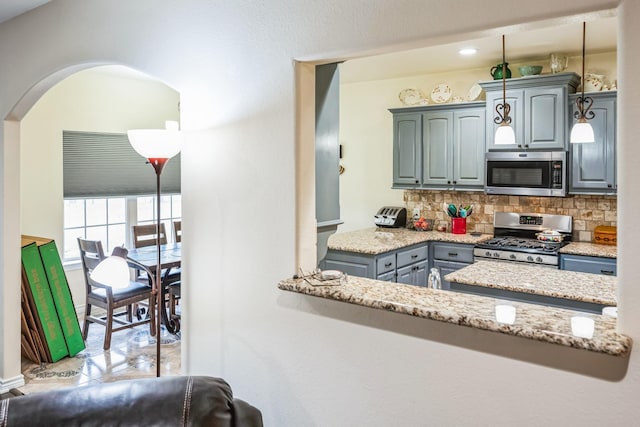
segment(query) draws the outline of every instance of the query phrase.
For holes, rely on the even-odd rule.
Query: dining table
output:
[[[167,307],[164,303],[170,285],[175,284],[175,274],[181,265],[181,243],[171,243],[160,245],[160,261],[161,273],[158,281],[157,266],[157,249],[156,245],[133,248],[128,250],[128,257],[143,265],[149,269],[154,276],[154,280],[158,284],[158,288],[160,295],[159,301],[161,301],[160,314],[162,323],[170,333],[175,334],[180,331],[180,321],[178,317],[170,315]]]

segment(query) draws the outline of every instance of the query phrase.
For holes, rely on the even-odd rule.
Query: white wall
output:
[[[54,238],[62,257],[63,245],[63,165],[62,130],[116,133],[123,133],[132,128],[163,128],[165,120],[179,120],[178,104],[180,96],[177,92],[158,81],[135,77],[131,75],[105,73],[101,67],[79,72],[60,82],[43,95],[21,122],[20,167],[20,213],[22,234]],[[80,270],[66,270],[71,290],[77,308],[82,308],[85,300],[84,278]]]
[[[567,348],[279,291],[276,282],[295,273],[295,159],[294,58],[341,58],[352,52],[395,46],[412,47],[427,39],[508,24],[617,6],[614,0],[521,1],[505,10],[503,1],[460,0],[456,3],[428,0],[421,3],[373,0],[366,3],[330,0],[321,3],[284,1],[229,3],[194,0],[160,3],[151,0],[115,1],[55,0],[34,13],[0,25],[0,58],[13,58],[12,67],[0,67],[0,114],[21,117],[23,104],[14,105],[39,80],[75,64],[108,60],[128,64],[163,78],[181,93],[183,125],[190,130],[183,153],[184,269],[183,365],[187,372],[224,376],[236,393],[262,409],[267,426],[505,425],[632,425],[640,414],[636,400],[640,390],[640,359],[637,352],[622,360]],[[640,149],[631,136],[640,133],[638,97],[640,84],[634,75],[640,61],[633,53],[640,40],[634,17],[640,15],[640,3],[623,0],[621,56],[619,71],[621,117],[618,130],[630,138],[620,141],[620,225],[626,232],[620,237],[621,331],[640,340],[639,288],[635,286],[640,266],[632,261],[633,241],[640,238],[640,227],[630,213],[640,208],[630,183],[640,181],[640,169],[633,167]],[[12,253],[18,240],[10,232],[17,203],[10,160],[15,158],[15,133],[5,124],[2,147],[1,248],[0,378],[11,379],[17,372],[18,312],[18,269]]]
[[[452,97],[466,97],[474,82],[492,80],[488,69],[468,69],[435,74],[419,75],[410,77],[341,84],[340,115],[340,141],[343,146],[343,158],[340,163],[346,168],[340,179],[340,207],[343,224],[339,226],[338,232],[373,227],[373,216],[381,206],[406,206],[403,197],[403,190],[392,190],[392,162],[393,152],[392,145],[393,125],[392,116],[387,109],[404,107],[398,96],[399,92],[406,88],[419,89],[431,104],[429,97],[432,90],[440,83],[447,83],[452,90]],[[586,69],[606,75],[607,84],[617,78],[617,64],[615,52],[593,54],[587,56]],[[569,65],[566,71],[581,73],[581,57],[570,57]],[[545,72],[549,72],[548,57],[528,60],[528,64],[545,65]],[[355,59],[341,64],[341,71],[349,72],[349,67],[356,67],[359,60]],[[518,67],[525,64],[511,62],[509,66],[514,77],[519,76]],[[483,91],[479,99],[486,97]]]

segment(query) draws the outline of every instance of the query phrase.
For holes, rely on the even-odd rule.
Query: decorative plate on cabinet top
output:
[[[466,100],[469,101],[474,101],[478,99],[482,92],[482,88],[478,83],[474,83],[467,93]]]
[[[398,96],[401,102],[405,105],[410,106],[421,105],[425,105],[428,103],[421,91],[416,89],[405,89],[400,91]]]
[[[434,88],[431,93],[431,98],[434,102],[439,104],[447,102],[451,97],[451,90],[449,86],[445,83],[441,83]]]

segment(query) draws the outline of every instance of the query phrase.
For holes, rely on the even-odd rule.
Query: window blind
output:
[[[154,169],[131,146],[126,134],[69,131],[64,130],[63,138],[64,198],[83,198],[156,194],[156,175]],[[161,190],[163,194],[180,193],[180,153],[167,163],[161,175]]]

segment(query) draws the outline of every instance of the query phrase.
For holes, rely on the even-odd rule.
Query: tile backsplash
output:
[[[617,226],[617,196],[575,195],[564,197],[540,197],[524,196],[490,195],[474,192],[419,190],[406,190],[404,194],[404,200],[409,216],[413,213],[414,208],[419,208],[422,216],[434,220],[434,228],[440,225],[446,225],[450,232],[450,219],[443,209],[444,203],[453,203],[457,205],[473,205],[473,215],[467,219],[467,230],[493,234],[493,212],[525,212],[569,215],[573,217],[573,241],[592,241],[595,227],[599,225]]]

